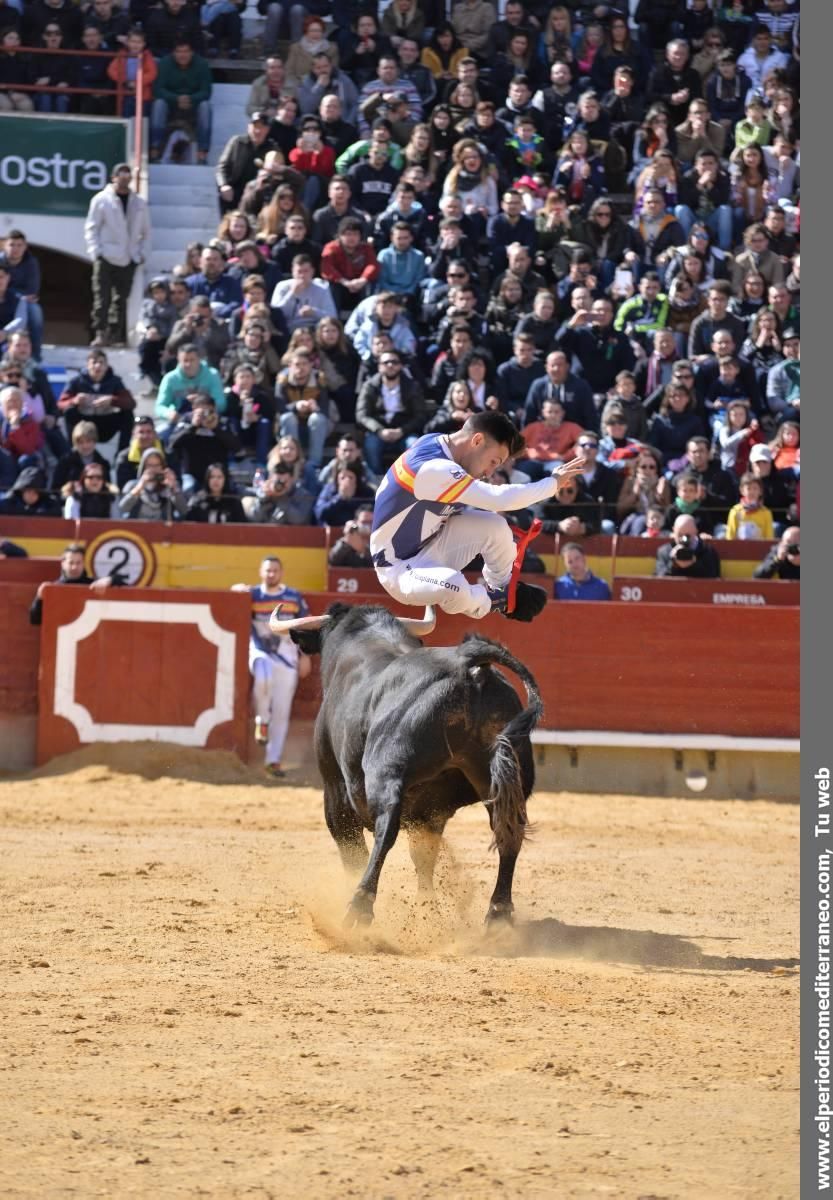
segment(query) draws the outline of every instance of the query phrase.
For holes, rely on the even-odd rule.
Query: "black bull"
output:
[[[402,824],[407,829],[420,892],[431,892],[435,865],[445,824],[460,807],[485,802],[500,862],[486,920],[511,918],[513,869],[526,831],[526,803],[535,783],[530,735],[542,712],[542,702],[532,673],[502,646],[476,634],[468,634],[458,647],[428,648],[383,607],[332,605],[327,623],[317,632],[292,631],[292,638],[308,653],[320,652],[323,698],[315,728],[315,749],[324,784],[325,818],[347,870],[363,872],[344,923],[370,922],[382,867]],[[517,693],[495,666],[506,667],[519,677],[527,692],[529,706],[523,709]],[[368,856],[363,830],[373,832],[373,848]]]

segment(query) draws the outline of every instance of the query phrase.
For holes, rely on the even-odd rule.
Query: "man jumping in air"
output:
[[[564,464],[543,480],[527,484],[498,486],[485,482],[508,458],[523,449],[523,440],[511,421],[501,413],[486,411],[469,416],[462,428],[450,435],[426,434],[400,456],[386,474],[377,491],[370,548],[378,579],[395,600],[414,606],[436,605],[449,613],[460,613],[480,619],[495,610],[517,620],[530,621],[543,609],[548,597],[544,589],[519,582],[513,611],[507,611],[509,587],[517,552],[509,524],[498,514],[535,505],[556,495],[561,482],[582,472],[585,464],[581,457]],[[461,571],[479,554],[483,556],[483,584],[470,584]]]

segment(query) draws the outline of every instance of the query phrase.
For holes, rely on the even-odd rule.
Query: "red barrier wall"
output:
[[[2,649],[0,653],[0,717],[6,715],[14,717],[31,716],[37,712],[39,642],[39,629],[29,624],[28,611],[37,588],[37,582],[0,583],[0,628],[2,632]]]
[[[733,579],[729,581],[674,577],[616,576],[612,586],[613,599],[631,603],[672,603],[726,605],[744,607],[779,605],[800,605],[800,582],[776,580],[743,580]]]
[[[544,728],[664,733],[668,732],[795,738],[799,736],[799,609],[790,607],[734,608],[617,603],[552,602],[531,626],[494,616],[478,622],[439,613],[436,630],[426,641],[443,646],[459,641],[466,631],[475,630],[508,646],[534,673],[545,701]],[[311,610],[322,613],[333,602],[377,604],[379,597],[342,594],[309,596]],[[317,709],[317,676],[312,676],[298,696],[296,714],[311,717]],[[386,601],[386,608],[412,617],[415,613]]]
[[[53,586],[44,594],[37,746],[38,763],[87,743],[150,739],[213,749],[227,749],[247,758],[249,698],[248,643],[250,624],[249,596],[236,593],[115,589],[98,594],[81,587]]]

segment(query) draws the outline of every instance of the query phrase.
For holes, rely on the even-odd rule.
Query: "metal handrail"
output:
[[[116,116],[121,119],[124,102],[128,95],[122,80],[116,79],[112,88],[86,88],[64,85],[15,84],[4,87],[2,91],[17,91],[26,93],[115,97],[116,105]],[[143,143],[143,95],[144,73],[143,56],[139,56],[134,93],[137,99],[134,127],[133,161],[134,183],[136,190],[140,190]],[[42,55],[71,57],[97,57],[114,61],[121,52],[62,49],[54,50],[45,47],[19,46],[15,51],[16,55]],[[56,117],[78,115],[51,113]]]

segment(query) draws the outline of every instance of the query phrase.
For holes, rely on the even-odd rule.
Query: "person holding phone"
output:
[[[295,146],[289,153],[289,164],[302,174],[305,179],[302,195],[302,202],[309,211],[314,210],[320,203],[325,193],[326,183],[335,171],[335,154],[333,148],[323,140],[320,121],[315,115],[303,118],[300,135]]]

